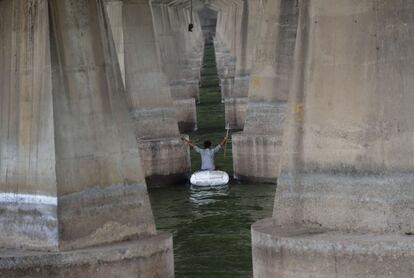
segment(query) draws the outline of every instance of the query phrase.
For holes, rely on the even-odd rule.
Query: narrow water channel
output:
[[[189,277],[199,278],[206,277],[252,277],[250,226],[257,220],[271,216],[275,190],[275,185],[251,184],[239,184],[233,181],[229,186],[209,189],[193,188],[188,185],[166,188],[150,189],[150,196],[156,224],[158,229],[172,232],[174,236],[174,255],[176,274],[176,278]],[[201,145],[204,140],[209,139],[215,144],[219,142],[225,134],[224,106],[221,102],[219,83],[215,61],[213,45],[209,44],[205,49],[200,92],[200,103],[197,108],[198,124],[198,130],[190,134],[191,141]],[[223,150],[217,154],[216,163],[219,168],[232,174],[231,141],[225,158]],[[193,152],[191,157],[193,170],[197,170],[200,166],[200,159],[198,154]]]

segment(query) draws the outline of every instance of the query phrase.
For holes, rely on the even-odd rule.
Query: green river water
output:
[[[260,219],[271,216],[276,187],[272,185],[258,184],[241,184],[233,181],[229,186],[214,188],[198,188],[187,185],[165,188],[150,189],[150,197],[156,223],[158,229],[173,233],[175,269],[177,278],[186,277],[252,277],[251,247],[250,228],[251,224]],[[219,143],[225,133],[224,106],[221,102],[219,83],[215,62],[214,49],[213,45],[206,45],[203,68],[201,74],[200,102],[197,106],[198,130],[189,134],[192,141],[200,145],[204,140],[209,139],[215,144]],[[216,156],[216,166],[232,175],[231,142],[228,143],[226,158],[222,149]],[[200,168],[200,159],[198,153],[192,152],[191,158],[193,171]]]

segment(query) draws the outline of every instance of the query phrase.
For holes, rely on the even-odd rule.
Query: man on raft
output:
[[[182,138],[182,140],[193,148],[196,152],[200,153],[201,157],[202,164],[201,165],[201,169],[202,171],[209,170],[215,170],[215,166],[214,159],[215,153],[217,153],[226,142],[228,138],[227,134],[223,139],[220,144],[213,148],[211,148],[212,143],[208,140],[204,142],[204,148],[201,148],[194,144],[189,140]]]

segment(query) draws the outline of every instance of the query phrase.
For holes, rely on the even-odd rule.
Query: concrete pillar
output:
[[[50,47],[48,42],[49,28],[47,1],[17,1],[8,0],[0,2],[0,108],[0,246],[4,248],[19,248],[43,250],[57,250],[59,237],[57,211],[57,190],[55,164],[54,127],[52,97],[52,86],[50,56]]]
[[[125,69],[124,46],[123,29],[122,4],[122,0],[105,0],[105,4],[107,15],[109,20],[112,33],[113,40],[115,44],[116,51],[118,59],[119,66],[121,73],[124,85],[125,87]]]
[[[297,27],[298,11],[296,1],[286,0],[267,1],[263,8],[262,21],[256,51],[256,61],[250,78],[249,99],[246,121],[243,132],[234,134],[232,138],[234,174],[236,179],[276,183],[278,174],[284,124],[289,83],[293,66],[293,58]]]
[[[223,102],[230,95],[234,77],[235,63],[235,55],[231,53],[232,44],[231,41],[232,38],[235,33],[230,31],[229,28],[230,24],[229,21],[234,22],[234,14],[231,12],[233,5],[227,5],[222,7],[219,13],[217,25],[217,31],[215,39],[215,46],[216,58],[217,70],[220,81],[221,90],[222,98]]]
[[[0,63],[5,71],[0,76],[0,103],[2,103],[0,127],[1,211],[0,246],[1,250],[0,257],[0,277],[125,277],[149,276],[172,277],[174,273],[171,235],[156,232],[137,146],[129,116],[120,72],[118,67],[114,48],[101,1],[23,0],[7,0],[0,3],[1,26],[0,33],[2,37]]]
[[[201,27],[200,23],[195,11],[193,9],[193,13],[192,17],[194,26],[193,32],[183,32],[184,40],[180,41],[183,43],[182,49],[185,49],[186,57],[185,67],[184,70],[184,74],[190,94],[196,96],[196,99],[199,103],[199,96],[200,74],[202,63],[204,47],[204,41],[202,36]],[[181,21],[181,26],[180,30],[185,30],[191,22],[191,13],[189,9],[178,9],[179,17],[177,18]]]
[[[412,94],[414,69],[414,6],[412,1],[351,1],[310,0],[300,2],[300,13],[298,37],[296,45],[294,73],[289,98],[289,122],[286,134],[286,151],[276,196],[273,218],[260,221],[252,226],[254,277],[411,277],[413,272],[414,248],[413,230],[414,170],[413,112],[414,94]]]
[[[215,40],[216,60],[222,96],[222,100],[225,104],[225,111],[226,123],[233,129],[242,129],[244,124],[247,106],[247,87],[243,90],[234,91],[235,81],[235,76],[238,75],[239,82],[236,86],[241,87],[240,83],[241,79],[245,80],[244,84],[247,85],[248,81],[243,75],[245,64],[247,40],[248,35],[247,29],[249,22],[249,5],[248,1],[241,0],[232,2],[222,7],[218,17],[217,32]],[[258,3],[254,2],[251,7],[255,7]]]
[[[141,157],[149,186],[156,186],[186,182],[186,176],[190,170],[189,149],[181,141],[177,123],[175,108],[173,104],[167,79],[161,70],[159,53],[156,41],[151,6],[147,0],[132,0],[123,2],[124,41],[125,57],[126,92],[128,100],[129,112],[134,124],[135,133],[139,144]]]
[[[248,20],[248,7],[247,0],[243,0],[232,5],[232,10],[230,14],[230,18],[226,26],[226,36],[230,36],[230,40],[228,44],[230,48],[231,58],[227,67],[225,66],[224,75],[221,79],[221,87],[225,105],[225,114],[226,124],[233,129],[243,129],[246,114],[247,102],[247,89],[245,92],[244,96],[241,91],[234,91],[236,72],[240,69],[243,59],[241,56],[246,45],[246,38],[247,36],[246,27]]]
[[[255,1],[243,1],[243,9],[240,34],[236,56],[235,75],[229,91],[231,94],[227,96],[226,103],[226,118],[231,127],[238,129],[242,129],[245,123],[248,101],[248,96],[250,76],[255,61],[256,47],[258,40],[258,36],[260,33],[260,23],[263,18],[263,7],[265,6],[265,2]]]
[[[193,131],[197,129],[196,100],[198,97],[198,92],[196,92],[189,86],[188,81],[185,77],[185,70],[186,56],[185,49],[182,48],[183,44],[183,33],[188,31],[188,26],[181,26],[178,21],[177,14],[174,8],[169,7],[165,4],[152,2],[152,7],[156,37],[159,43],[161,58],[162,69],[168,78],[172,99],[177,112],[177,119],[180,132]]]

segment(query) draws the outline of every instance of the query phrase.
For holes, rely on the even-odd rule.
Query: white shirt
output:
[[[215,148],[211,149],[212,148],[202,149],[197,146],[194,147],[194,150],[199,153],[200,153],[202,162],[201,169],[202,170],[215,170],[215,168],[214,157],[215,153],[219,151],[221,147],[221,145],[217,145]]]

